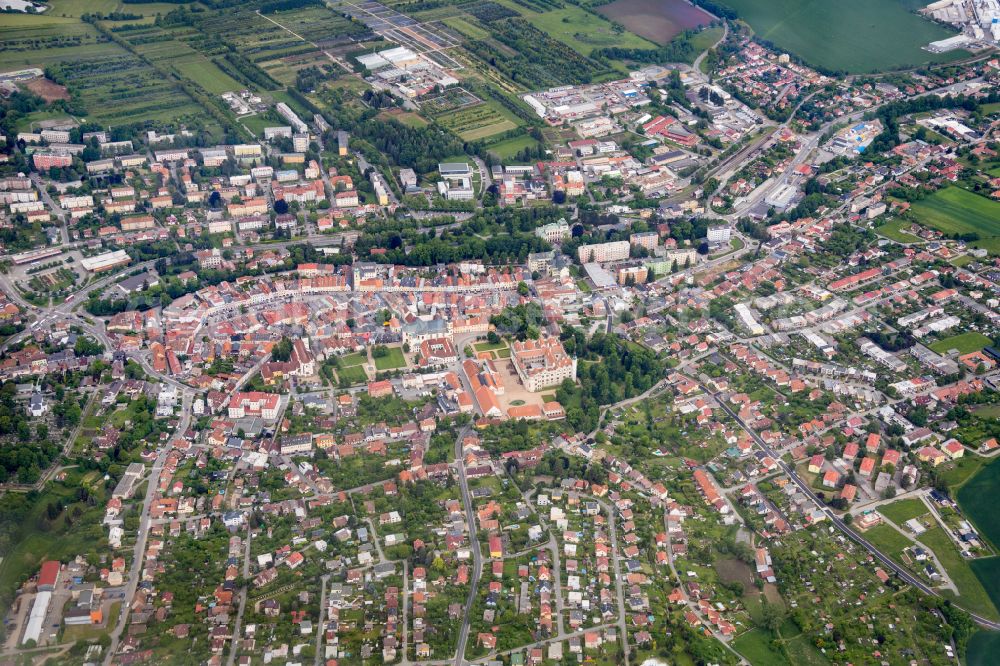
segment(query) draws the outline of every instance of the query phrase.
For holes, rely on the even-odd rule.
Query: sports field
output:
[[[897,0],[725,0],[725,4],[736,10],[741,18],[750,24],[758,37],[794,54],[811,64],[832,71],[859,73],[895,69],[930,61],[945,61],[966,55],[963,51],[935,55],[921,49],[927,43],[949,37],[953,32],[911,13]]]
[[[918,222],[934,228],[947,235],[955,234],[978,233],[980,240],[971,244],[986,249],[992,254],[1000,254],[1000,202],[996,202],[958,187],[952,186],[939,190],[928,197],[913,204],[911,210]]]
[[[929,348],[940,354],[945,354],[954,349],[963,354],[981,350],[982,348],[991,344],[991,339],[977,332],[972,331],[944,338],[929,345]]]

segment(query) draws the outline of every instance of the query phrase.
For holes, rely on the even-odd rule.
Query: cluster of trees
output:
[[[237,52],[231,51],[224,55],[224,60],[236,70],[243,78],[264,89],[271,89],[280,88],[280,84],[271,77],[262,69]]]
[[[44,423],[33,424],[23,406],[16,402],[16,385],[12,382],[6,382],[0,389],[0,483],[15,480],[20,483],[33,483],[38,479],[42,470],[48,467],[60,453],[60,447],[49,440],[49,427]]]
[[[830,236],[823,246],[825,252],[839,259],[843,259],[857,252],[870,247],[874,240],[874,233],[866,229],[859,229],[847,223],[844,223],[833,228]]]
[[[321,7],[325,6],[322,0],[276,0],[262,4],[259,9],[260,13],[265,14],[273,14],[278,12],[314,6]]]
[[[862,335],[870,340],[884,350],[890,352],[898,352],[909,348],[916,344],[916,339],[907,331],[898,331],[893,333],[882,331],[866,331]]]
[[[290,359],[292,351],[292,341],[287,336],[283,336],[272,348],[271,353],[272,360],[282,362],[286,362]]]
[[[549,244],[531,232],[538,226],[557,219],[562,212],[556,207],[534,207],[529,209],[495,208],[482,210],[456,227],[438,231],[435,227],[419,228],[410,222],[400,221],[374,227],[356,242],[355,249],[359,257],[383,263],[393,263],[411,266],[427,266],[470,259],[480,259],[489,264],[500,265],[525,262],[528,254],[550,249]],[[383,253],[371,254],[373,249],[387,250]]]
[[[867,154],[878,154],[888,152],[900,144],[898,119],[907,115],[943,109],[961,108],[975,115],[981,113],[981,105],[1000,102],[1000,92],[992,91],[986,97],[977,99],[963,95],[955,96],[944,96],[930,95],[892,102],[881,107],[873,116],[883,123],[883,131],[872,141],[867,150]]]
[[[612,335],[598,333],[588,340],[582,331],[567,326],[560,337],[568,354],[577,356],[580,361],[577,370],[579,386],[570,381],[564,381],[557,391],[557,400],[567,409],[567,422],[578,431],[590,431],[597,427],[600,406],[614,403],[640,394],[651,388],[663,375],[665,367],[663,362],[650,350]]]
[[[544,314],[540,306],[534,302],[505,308],[501,313],[494,315],[490,318],[490,323],[500,335],[509,336],[522,341],[526,339],[538,339],[540,332],[540,328],[544,323]]]

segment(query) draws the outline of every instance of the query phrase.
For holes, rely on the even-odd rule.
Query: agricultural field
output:
[[[133,30],[125,33],[125,39],[144,57],[160,66],[168,67],[183,78],[196,83],[210,93],[217,95],[229,91],[237,91],[245,86],[228,75],[207,57],[197,51],[182,40],[187,35],[174,31],[169,32],[153,27],[146,29]]]
[[[994,663],[994,659],[997,653],[1000,652],[1000,632],[994,632],[983,630],[979,630],[969,641],[967,648],[965,663],[969,666],[988,666]]]
[[[154,69],[118,46],[109,43],[109,50],[103,58],[80,58],[72,62],[53,63],[53,68],[72,90],[78,91],[88,112],[88,119],[104,124],[119,125],[144,120],[168,123],[177,119],[204,119],[204,110],[177,85],[166,80]]]
[[[588,56],[596,49],[612,47],[647,49],[655,48],[655,44],[631,32],[618,28],[611,22],[572,5],[567,5],[563,8],[538,14],[525,11],[525,17],[530,23],[583,55]]]
[[[978,531],[995,546],[1000,544],[1000,514],[995,509],[994,503],[997,491],[1000,486],[1000,465],[994,461],[989,464],[982,466],[977,473],[968,480],[955,495],[963,512],[976,527]]]
[[[473,94],[460,87],[453,87],[434,97],[423,99],[421,102],[421,109],[426,113],[432,115],[439,115],[456,111],[460,109],[475,105],[481,101]]]
[[[683,0],[618,0],[614,2],[597,7],[597,11],[606,17],[622,25],[632,32],[660,45],[664,45],[684,31],[708,24],[713,20],[712,16],[703,10]],[[630,44],[616,43],[610,45],[631,48]]]
[[[209,34],[217,35],[233,46],[239,54],[252,62],[271,60],[287,56],[315,52],[315,47],[300,40],[277,24],[256,13],[249,7],[241,6],[220,14],[208,16],[201,21],[202,29]]]
[[[946,354],[953,349],[957,350],[959,353],[964,354],[980,350],[984,347],[990,345],[992,342],[990,338],[977,332],[968,332],[941,339],[929,345],[932,350],[940,354]]]
[[[469,40],[463,45],[467,51],[515,83],[529,89],[535,89],[568,84],[590,83],[620,76],[621,72],[588,57],[576,50],[567,50],[567,44],[549,35],[526,18],[512,17],[493,21],[489,24],[490,40]]]
[[[115,48],[91,26],[75,19],[58,16],[33,16],[14,14],[4,14],[0,26],[0,69],[7,70],[32,66],[42,68],[69,58],[99,58]]]
[[[954,32],[909,12],[898,0],[841,0],[835,3],[824,0],[725,0],[753,29],[758,37],[798,56],[811,65],[830,71],[857,73],[884,71],[930,61],[943,62],[967,55],[964,51],[935,55],[921,49],[927,43],[952,36]]]
[[[494,103],[486,102],[458,110],[444,113],[436,117],[436,121],[442,126],[450,130],[465,141],[473,141],[496,135],[516,128],[520,125],[511,114]]]
[[[356,40],[371,34],[367,27],[328,8],[312,6],[288,11],[278,12],[266,15],[266,19],[271,19],[288,30],[321,47],[340,43],[346,39]]]
[[[975,233],[979,235],[979,240],[969,244],[988,250],[992,254],[1000,254],[1000,202],[996,202],[955,186],[951,186],[937,191],[926,198],[913,203],[911,210],[913,216],[920,223],[938,230],[947,235]]]
[[[968,564],[989,597],[994,607],[1000,607],[1000,557],[992,557],[973,560]]]

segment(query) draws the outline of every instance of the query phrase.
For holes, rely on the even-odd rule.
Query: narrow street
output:
[[[470,588],[466,603],[467,612],[463,616],[462,624],[459,629],[456,651],[454,661],[455,666],[461,666],[467,662],[464,657],[470,628],[471,616],[469,610],[473,606],[478,589],[478,585],[482,572],[482,548],[478,541],[474,506],[470,495],[462,451],[462,442],[464,438],[470,431],[468,427],[461,429],[457,437],[455,447],[455,464],[457,469],[462,497],[463,506],[465,510],[470,546],[473,556],[473,568],[470,580]]]

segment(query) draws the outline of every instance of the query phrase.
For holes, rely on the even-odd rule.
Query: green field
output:
[[[977,332],[968,332],[944,338],[929,345],[929,348],[940,354],[945,354],[955,348],[959,353],[964,354],[980,350],[992,344],[991,339]]]
[[[965,661],[966,666],[990,666],[995,663],[994,658],[1000,651],[1000,632],[992,632],[981,630],[972,636],[967,646],[967,651]]]
[[[958,187],[952,186],[939,190],[923,200],[915,202],[911,209],[913,215],[918,222],[938,230],[947,235],[974,233],[979,235],[980,240],[970,244],[987,250],[992,254],[1000,254],[1000,202],[996,202]]]
[[[984,466],[961,487],[956,496],[963,512],[976,527],[979,533],[995,545],[1000,544],[1000,513],[995,510],[994,502],[1000,489],[1000,465],[994,460]]]
[[[994,607],[1000,607],[1000,557],[991,557],[972,560],[968,564],[974,574],[990,599]],[[995,617],[995,615],[991,615],[987,617]]]
[[[909,227],[911,223],[901,219],[896,219],[876,228],[875,231],[879,234],[891,240],[901,243],[910,243],[921,242],[921,239],[909,233],[902,231],[902,227]]]
[[[879,507],[877,511],[896,524],[902,526],[902,524],[909,520],[926,514],[928,510],[925,504],[920,499],[904,499]]]
[[[376,368],[380,371],[389,370],[405,367],[406,363],[402,350],[398,347],[389,347],[387,356],[379,357],[373,357]]]
[[[952,36],[953,32],[909,12],[896,0],[841,0],[834,2],[827,0],[725,0],[725,4],[736,10],[741,18],[750,24],[758,37],[794,54],[813,65],[831,71],[858,73],[895,69],[930,61],[947,61],[966,54],[962,51],[939,55],[920,50],[926,43]]]
[[[649,49],[655,48],[654,44],[639,36],[627,31],[615,32],[612,23],[600,16],[568,4],[564,8],[538,14],[528,11],[522,12],[528,21],[554,38],[566,44],[581,54],[588,56],[595,49],[610,47]]]

